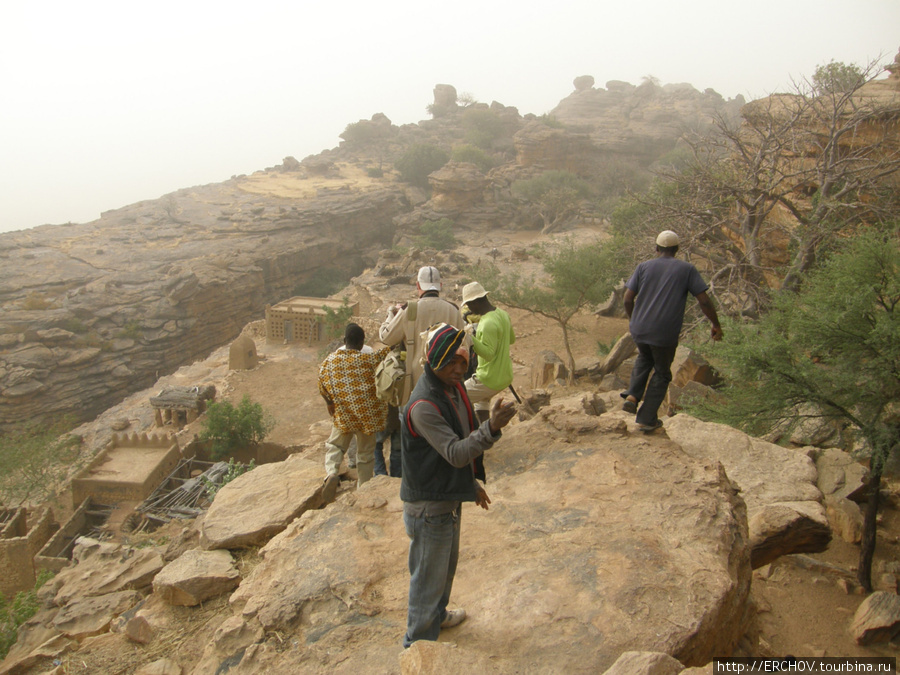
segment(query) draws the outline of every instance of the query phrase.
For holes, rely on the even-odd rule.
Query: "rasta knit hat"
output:
[[[453,327],[445,323],[438,323],[427,330],[425,360],[433,370],[439,370],[451,362],[462,344],[465,334]]]

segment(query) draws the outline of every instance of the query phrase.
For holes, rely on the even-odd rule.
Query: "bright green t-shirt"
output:
[[[509,349],[515,338],[509,315],[503,309],[495,309],[481,316],[473,341],[473,347],[479,359],[475,375],[482,384],[497,391],[504,389],[513,382],[512,362]]]

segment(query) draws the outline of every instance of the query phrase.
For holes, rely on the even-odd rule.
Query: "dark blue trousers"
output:
[[[677,349],[677,345],[663,347],[652,345],[637,343],[639,353],[632,370],[629,388],[623,397],[632,396],[639,402],[643,401],[638,410],[635,419],[638,424],[651,425],[655,424],[658,418],[658,411],[666,395],[669,384],[672,380],[671,367]]]

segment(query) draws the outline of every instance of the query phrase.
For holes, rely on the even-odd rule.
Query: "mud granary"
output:
[[[327,310],[337,311],[343,307],[345,302],[331,299],[296,296],[266,308],[266,344],[288,344],[297,343],[309,345],[323,343],[327,341],[324,321],[327,315]],[[358,316],[358,303],[349,304],[353,316]]]

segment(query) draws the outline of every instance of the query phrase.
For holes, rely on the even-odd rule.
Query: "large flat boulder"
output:
[[[815,448],[812,455],[814,459],[818,473],[817,485],[824,495],[863,501],[865,497],[865,491],[869,477],[869,470],[847,452],[833,448],[821,449]]]
[[[487,513],[470,505],[464,506],[461,557],[450,605],[465,607],[470,618],[444,638],[456,642],[460,663],[491,663],[496,672],[604,672],[625,651],[663,652],[687,665],[698,665],[732,650],[741,636],[750,581],[749,545],[744,504],[719,462],[695,460],[665,438],[631,434],[617,414],[596,416],[584,414],[577,396],[509,429],[487,457],[488,490],[494,502]],[[257,673],[332,672],[339,653],[341,672],[365,671],[370,663],[397,663],[406,622],[408,541],[403,524],[398,479],[376,477],[355,492],[346,494],[323,510],[307,511],[260,550],[262,560],[230,598],[233,609],[245,620],[258,621],[266,631],[291,632],[297,645],[279,651],[266,644],[251,646],[240,657],[240,667]],[[365,650],[346,649],[349,643],[365,644]]]
[[[831,531],[822,502],[822,494],[816,485],[817,473],[815,464],[805,453],[751,437],[738,430],[724,425],[704,422],[690,416],[680,414],[665,420],[665,434],[697,460],[721,462],[727,474],[739,487],[746,504],[753,550],[752,563],[754,568],[760,567],[783,555],[794,553],[825,551],[831,539]]]
[[[67,637],[79,640],[108,631],[112,620],[141,601],[141,595],[135,591],[121,591],[104,595],[79,598],[74,600],[60,610],[52,622],[54,628]]]
[[[324,466],[296,454],[282,462],[261,465],[230,482],[219,490],[201,525],[200,544],[203,549],[237,549],[261,545],[283,530],[290,522],[309,509],[318,509],[323,503],[321,492],[324,475]]]
[[[233,558],[227,550],[204,551],[195,549],[187,551],[174,561],[165,566],[156,576],[153,582],[154,592],[160,595],[164,601],[171,605],[186,606],[195,606],[211,598],[233,590],[240,582],[240,574],[235,567]]]
[[[164,564],[161,555],[153,549],[138,549],[118,544],[101,543],[94,540],[81,539],[74,552],[75,565],[65,568],[41,589],[43,595],[53,594],[53,603],[62,607],[76,599],[130,590],[142,591],[149,588],[155,575],[161,570]]]

